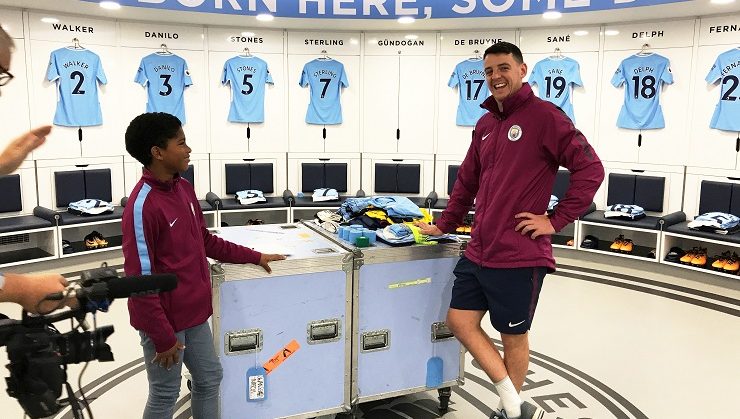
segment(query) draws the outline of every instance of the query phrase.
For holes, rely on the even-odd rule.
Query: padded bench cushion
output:
[[[0,218],[0,233],[4,233],[29,230],[44,228],[53,226],[52,222],[32,215],[20,216],[16,217]]]
[[[84,216],[71,214],[65,211],[63,212],[59,212],[60,217],[59,221],[59,225],[70,225],[111,220],[120,219],[122,218],[124,208],[119,206],[114,208],[112,213],[107,214]]]
[[[688,228],[688,221],[670,226],[666,228],[667,232],[682,234],[695,237],[723,241],[740,244],[740,233],[724,235],[711,232],[699,231]]]
[[[604,210],[597,210],[580,218],[584,221],[593,222],[609,225],[623,226],[637,228],[656,230],[660,230],[660,225],[659,223],[660,217],[652,216],[647,216],[638,220],[631,220],[620,218],[604,218]]]
[[[232,195],[239,191],[252,189],[261,191],[266,194],[274,192],[273,179],[273,166],[269,163],[241,163],[237,164],[225,164],[225,179],[226,193]]]
[[[200,207],[202,212],[207,212],[214,211],[214,209],[211,205],[207,200],[199,200]]]
[[[229,197],[221,199],[222,207],[219,209],[224,210],[237,210],[267,208],[286,208],[285,202],[282,197],[265,197],[267,201],[248,205],[242,205],[234,198]]]
[[[661,177],[621,174],[611,173],[609,179],[607,197],[607,205],[620,204],[632,204],[641,206],[645,211],[658,212],[662,212],[665,188],[665,178]]]
[[[421,166],[418,164],[405,164],[375,163],[375,181],[374,190],[376,194],[418,194],[420,191],[420,174]]]

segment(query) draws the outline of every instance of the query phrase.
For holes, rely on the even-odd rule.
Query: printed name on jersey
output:
[[[52,26],[54,30],[74,32],[91,33],[95,32],[93,27],[77,25],[70,25],[54,23]]]
[[[462,75],[462,79],[466,80],[473,77],[477,75],[482,77],[485,78],[485,72],[482,70],[470,70],[466,72]]]
[[[180,34],[176,33],[160,32],[153,32],[145,31],[145,37],[147,38],[168,39],[178,39]]]
[[[80,67],[84,69],[88,69],[89,65],[86,63],[82,61],[69,61],[65,63],[64,62],[63,66],[65,69],[71,67]],[[54,63],[50,62],[49,64],[50,66]]]
[[[176,71],[174,67],[164,64],[166,65],[158,65],[154,67],[153,68],[154,71],[158,73],[158,72],[163,71],[168,71],[173,73]],[[140,68],[139,71],[142,71]]]
[[[721,71],[721,76],[723,77],[730,73],[733,69],[740,68],[740,60],[739,60],[735,62],[725,66]],[[717,64],[713,65],[712,70],[716,69],[716,65]]]
[[[323,75],[327,75],[333,78],[336,78],[337,76],[338,75],[334,72],[330,70],[317,70],[319,71],[315,71],[313,74],[314,77],[319,77]]]

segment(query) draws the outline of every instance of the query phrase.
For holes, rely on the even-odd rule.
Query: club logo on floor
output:
[[[518,141],[522,136],[522,132],[523,134],[521,127],[517,125],[514,125],[509,128],[508,135],[508,139],[513,142]]]

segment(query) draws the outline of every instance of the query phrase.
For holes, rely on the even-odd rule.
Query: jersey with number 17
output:
[[[193,84],[186,61],[177,55],[153,53],[142,58],[134,81],[147,88],[148,98],[146,112],[163,112],[171,114],[179,118],[182,124],[186,124],[184,104],[184,88]]]
[[[102,125],[102,115],[99,102],[97,82],[105,85],[107,81],[98,55],[87,49],[62,48],[52,51],[46,77],[50,82],[58,81],[58,99],[54,121],[54,125],[76,127]]]
[[[457,64],[448,82],[448,87],[454,88],[458,85],[459,97],[456,120],[456,125],[461,126],[475,126],[478,120],[486,111],[480,107],[481,103],[491,94],[485,84],[485,76],[482,59],[467,59]]]
[[[302,73],[299,83],[301,87],[310,86],[310,102],[308,107],[305,121],[310,124],[342,124],[342,114],[340,96],[341,88],[349,85],[343,64],[333,59],[315,59],[305,64]]]
[[[617,121],[617,126],[621,128],[634,129],[655,129],[664,128],[665,124],[661,106],[659,100],[662,84],[673,84],[673,78],[670,68],[670,62],[666,57],[653,53],[646,55],[632,55],[623,60],[611,80],[613,86],[618,87],[625,83],[625,93],[624,102]]]
[[[740,47],[737,47],[720,54],[706,77],[706,81],[713,84],[721,81],[722,86],[720,99],[716,106],[710,125],[710,127],[716,129],[736,132],[740,131]]]
[[[265,83],[273,84],[274,83],[265,61],[257,57],[235,56],[225,62],[221,80],[222,85],[230,84],[232,93],[230,111],[228,117],[229,122],[256,123],[264,122]]]

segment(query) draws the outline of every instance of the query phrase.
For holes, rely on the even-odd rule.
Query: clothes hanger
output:
[[[73,49],[78,50],[83,49],[85,48],[81,46],[79,39],[75,37],[72,41],[73,43],[74,44],[70,47]]]
[[[653,53],[649,51],[650,47],[650,45],[646,43],[642,45],[640,52],[639,52],[635,55],[642,56],[648,56],[652,54]]]
[[[161,55],[172,55],[172,52],[168,49],[167,45],[163,43],[160,47],[162,49],[156,53],[158,54]]]
[[[242,54],[243,57],[252,57],[252,55],[249,49],[250,48],[245,47]]]
[[[553,54],[549,57],[552,59],[559,60],[565,58],[563,54],[562,53],[561,49],[556,47],[554,50]]]
[[[482,57],[479,50],[475,49],[477,50],[474,50],[474,54],[473,57],[468,58],[469,61],[478,61],[482,59]]]
[[[326,50],[322,50],[321,52],[322,56],[318,59],[323,60],[331,60],[331,58],[327,55],[327,51]]]

